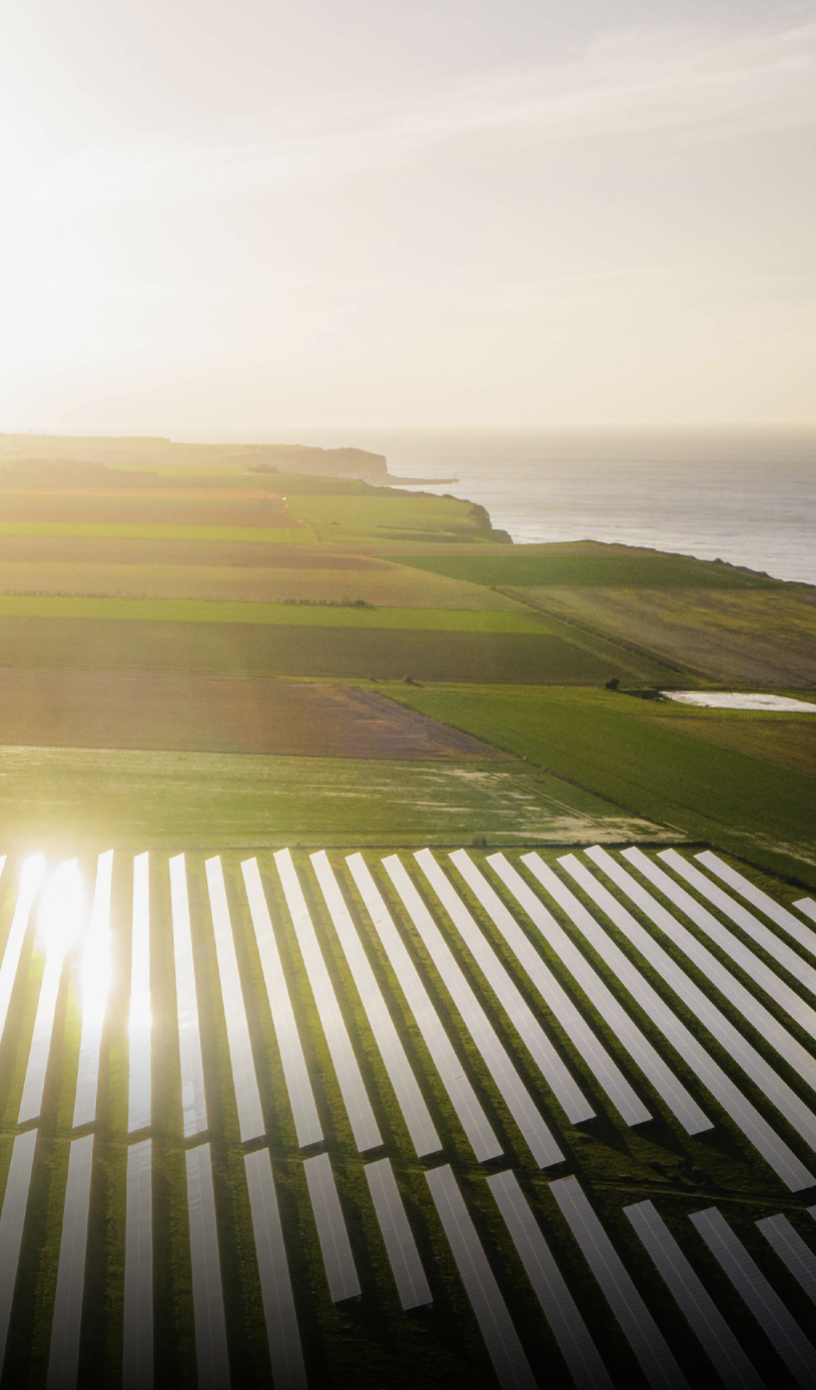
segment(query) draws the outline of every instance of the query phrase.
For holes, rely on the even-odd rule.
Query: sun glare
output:
[[[63,958],[74,943],[79,932],[84,905],[83,885],[77,860],[67,861],[57,868],[48,880],[44,889],[37,920],[37,937],[47,957],[56,956]]]

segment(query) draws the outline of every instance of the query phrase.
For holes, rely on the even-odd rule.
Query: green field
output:
[[[581,542],[536,546],[514,547],[505,554],[405,555],[400,558],[403,564],[488,586],[546,586],[563,585],[639,587],[765,588],[778,587],[780,582],[747,570],[688,557],[626,547]]]
[[[600,691],[438,689],[417,691],[405,688],[397,696],[403,702],[529,760],[550,772],[605,797],[618,806],[670,826],[695,840],[708,840],[778,873],[788,874],[816,887],[816,801],[813,778],[731,749],[707,744],[650,718],[656,706],[620,693]]]

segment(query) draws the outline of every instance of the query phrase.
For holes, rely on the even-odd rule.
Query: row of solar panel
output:
[[[478,1047],[539,1163],[556,1162],[562,1157],[465,978],[416,889],[396,856],[385,862],[390,877]],[[588,1117],[592,1113],[546,1037],[536,1019],[449,881],[427,851],[416,857],[550,1085],[572,1120]],[[435,1141],[435,1148],[440,1146],[430,1117],[330,866],[325,855],[312,857],[335,926],[347,958],[412,1136],[424,1136],[424,1141]],[[381,1140],[333,988],[290,857],[284,853],[276,857],[290,911],[359,1147],[373,1147]],[[220,863],[216,858],[206,865],[237,1100],[242,1127],[242,1137],[249,1138],[262,1133],[263,1123]],[[206,1110],[204,1107],[203,1070],[198,1036],[196,993],[183,858],[171,862],[171,889],[173,898],[173,926],[179,1008],[179,1038],[181,1051],[186,1130],[194,1135],[206,1128]],[[664,953],[655,958],[655,942],[571,855],[560,862],[675,988],[678,981],[686,991],[686,1001],[696,1002],[698,1015],[710,1026],[712,1016],[721,1030],[721,1040],[731,1028],[732,1055],[744,1066],[744,1057],[739,1056],[746,1043],[721,1014],[718,1022],[715,1009],[712,1015],[710,1003]],[[132,984],[134,1006],[141,1000],[141,1013],[144,1014],[145,989],[149,991],[149,959],[147,955],[146,858],[137,859],[134,877],[134,975]],[[95,1108],[96,1073],[98,1069],[99,1038],[101,1038],[101,1021],[98,1015],[91,1018],[91,1010],[83,1021],[83,1038],[80,1058],[80,1079],[85,1084],[78,1086],[75,1123],[88,1122],[79,1115],[92,1118]],[[686,931],[602,850],[590,851],[590,855],[660,928],[666,930],[666,918],[674,926],[670,929],[677,933]],[[553,895],[598,950],[598,927],[562,883],[536,856],[527,856],[525,860],[541,883],[553,893]],[[382,939],[386,919],[395,937],[388,952],[393,964],[399,957],[399,937],[382,897],[360,856],[354,856],[349,864]],[[509,917],[491,886],[462,851],[453,858],[469,885],[502,930],[502,913]],[[300,1082],[300,1096],[308,1096],[315,1109],[279,958],[277,960],[277,979],[274,982],[279,996],[276,1001],[273,988],[268,991],[273,1005],[289,1007],[291,1041],[299,1055],[300,1071],[290,1068]],[[258,923],[265,916],[272,945],[277,950],[257,866],[252,861],[243,869],[260,946],[262,933],[258,933]],[[145,1048],[133,1047],[131,1060],[131,1120],[139,1117],[138,1099],[140,1092],[144,1097],[149,1082],[149,1058],[146,1066]],[[77,1140],[72,1147],[71,1168],[69,1170],[69,1195],[76,1187],[77,1200],[82,1207],[83,1172],[90,1173],[90,1138]],[[534,896],[515,870],[499,855],[492,861],[499,875],[527,910],[532,906],[526,896]],[[38,1056],[44,1057],[32,1074],[40,1073],[39,1094],[41,1093],[44,1078],[44,1060],[47,1060],[51,1024],[46,1031],[35,1025],[29,1072]],[[784,1085],[755,1051],[752,1059],[756,1075],[763,1075],[772,1089],[771,1097],[780,1109],[779,1094],[785,1104]],[[97,899],[103,902],[107,890],[107,899],[110,897],[110,857],[102,856],[97,880]],[[48,990],[43,982],[38,1006],[38,1021],[41,1014],[53,1022],[53,985]],[[774,1148],[773,1131],[770,1139],[759,1129],[760,1140],[765,1140],[771,1157],[781,1175],[785,1165],[779,1162],[779,1150]],[[806,1127],[812,1120],[810,1112],[801,1107],[797,1115],[796,1105],[789,1105],[790,1112]],[[601,943],[607,960],[615,966],[621,963],[614,953],[618,950],[613,943]],[[191,1191],[196,1190],[200,1194],[204,1180],[197,1168],[190,1174]],[[639,868],[642,861],[649,866],[651,863],[639,851],[629,851],[627,855]],[[209,1158],[207,1145],[190,1151],[190,1163],[194,1154],[198,1164],[205,1152]],[[559,987],[551,976],[547,983],[550,998],[544,996],[549,1004]],[[139,1007],[131,1007],[131,1041],[134,1042],[134,1021],[138,1023]],[[417,984],[433,1014],[433,1008],[418,976],[412,983],[415,994]],[[566,995],[558,1001],[561,1013],[568,1018],[568,1009],[572,1008]],[[13,944],[14,922],[10,933],[2,969],[4,969],[10,959],[9,947]],[[616,972],[623,983],[631,985],[631,974],[619,968]],[[536,956],[541,966],[529,972],[535,983],[541,978],[542,958]],[[686,875],[698,873],[679,856],[674,857],[685,867]],[[402,983],[406,963],[411,964],[406,952],[401,970],[395,970]],[[529,912],[535,922],[536,914],[547,910],[535,899],[535,912]],[[742,1115],[744,1129],[749,1122],[757,1128],[756,1112],[746,1120]],[[199,1194],[195,1211],[204,1210],[208,1204]],[[816,941],[816,936],[799,923],[800,932]],[[140,896],[146,906],[140,912],[136,905]],[[733,1105],[734,1117],[740,1116],[739,1102]],[[3,998],[2,970],[0,970],[0,1004]],[[524,940],[528,940],[514,921],[513,927]],[[548,939],[552,941],[553,918],[549,923]],[[723,1095],[733,1100],[726,1087],[720,1086]],[[505,921],[503,934],[512,946]],[[195,1227],[191,1197],[191,1230]],[[666,1085],[667,1096],[673,1095],[672,1086]],[[705,1063],[698,1070],[705,1080]],[[214,1206],[210,1225],[214,1234]],[[652,874],[663,874],[651,864]],[[107,879],[102,859],[107,859]],[[299,1092],[290,1085],[290,1096]],[[268,985],[267,961],[263,962]],[[131,1152],[137,1154],[141,1146],[136,1145]],[[309,1163],[320,1164],[322,1159],[309,1160]],[[717,1093],[709,1078],[709,1089]],[[74,1238],[71,1243],[72,1250],[78,1244]],[[206,1320],[210,1328],[214,1325],[212,1319]],[[643,987],[642,976],[639,977],[639,988]],[[786,1034],[791,1045],[796,1041]],[[20,1144],[29,1137],[21,1135]],[[78,1320],[68,1319],[74,1327]],[[6,1009],[10,987],[6,991]],[[692,943],[697,940],[686,933]],[[570,1021],[575,1029],[575,1016]],[[750,995],[752,1007],[757,1005]],[[665,891],[665,884],[656,884]],[[614,1082],[620,1092],[620,1082]],[[573,1011],[580,1023],[580,1015]],[[209,1184],[211,1206],[211,1178]],[[66,1202],[66,1220],[69,1204]],[[807,937],[799,943],[806,944]],[[654,1059],[646,1057],[654,1065]],[[437,1036],[437,1051],[440,1050]]]

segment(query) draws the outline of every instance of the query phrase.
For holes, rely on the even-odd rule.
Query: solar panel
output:
[[[450,1166],[444,1165],[425,1174],[435,1206],[449,1243],[461,1278],[481,1331],[502,1390],[535,1390],[536,1383],[520,1341]]]
[[[399,934],[368,868],[360,854],[347,856],[347,864],[403,993],[453,1107],[478,1161],[483,1162],[501,1154],[501,1148],[424,986]]]
[[[590,1334],[524,1197],[515,1175],[508,1171],[488,1178],[487,1182],[502,1214],[514,1244],[578,1390],[612,1390],[613,1383],[598,1353]]]
[[[336,932],[347,961],[417,1155],[421,1156],[438,1151],[442,1146],[429,1112],[382,994],[362,945],[325,851],[310,855],[310,857]]]
[[[149,1139],[128,1148],[124,1306],[124,1328],[122,1374],[122,1390],[151,1390],[153,1383],[153,1251],[152,1228],[152,1145]]]
[[[650,1385],[657,1390],[689,1390],[688,1383],[575,1176],[552,1182],[550,1189]]]
[[[297,1026],[256,859],[242,862],[241,867],[268,997],[287,1090],[296,1130],[298,1145],[302,1148],[320,1141],[323,1136]]]
[[[247,1020],[220,856],[204,861],[207,880],[231,1066],[242,1142],[264,1135],[266,1128],[261,1107]]]
[[[816,903],[811,899],[803,898],[795,902],[794,906],[799,909],[802,913],[816,922]]]
[[[171,858],[169,862],[178,1025],[184,1135],[188,1137],[205,1131],[208,1125],[192,942],[184,854]]]
[[[728,955],[807,1032],[816,1040],[816,1012],[748,947],[662,869],[637,848],[623,850],[623,856],[679,909],[714,941],[724,953]],[[755,997],[748,991],[742,991],[740,999],[744,993],[751,1001]],[[776,1023],[777,1030],[782,1026]]]
[[[491,1076],[539,1166],[544,1167],[562,1162],[564,1156],[534,1104],[509,1057],[400,860],[395,855],[383,860],[383,864],[476,1046]]]
[[[0,1217],[0,1374],[2,1370],[5,1353],[14,1291],[37,1137],[37,1130],[31,1130],[15,1137]]]
[[[44,875],[45,863],[42,855],[30,857],[22,866],[15,907],[0,966],[0,1040],[3,1035],[12,991],[16,977],[20,956],[35,896]],[[7,859],[3,855],[0,870],[1,874]]]
[[[50,878],[38,913],[37,939],[40,950],[44,955],[44,964],[18,1119],[18,1125],[39,1118],[57,1003],[66,951],[72,943],[72,929],[77,928],[82,913],[81,890],[77,861],[73,860],[63,864]]]
[[[570,856],[560,860],[584,890],[649,962],[723,1048],[809,1145],[816,1150],[816,1116],[761,1055],[657,942],[585,868]],[[791,1044],[789,1062],[800,1053],[811,1074],[814,1065],[808,1054],[711,954],[692,937],[601,848],[587,852],[625,892],[631,892],[638,902],[681,948],[689,937],[689,952],[706,979],[719,986],[734,1007],[745,1013],[763,1036],[770,1031],[780,1047],[778,1034],[783,1032]]]
[[[695,856],[702,864],[795,939],[803,947],[812,954],[816,955],[816,934],[786,909],[710,851],[706,851]]]
[[[94,1136],[89,1135],[71,1143],[64,1208],[46,1390],[71,1390],[77,1383],[78,1360],[84,1287],[90,1192]]]
[[[502,853],[488,857],[488,862],[505,885],[514,896],[574,978],[589,1000],[688,1133],[697,1133],[712,1128],[710,1121],[601,979],[578,948]]]
[[[525,862],[539,860],[533,871],[555,896],[580,931],[705,1086],[790,1190],[796,1191],[814,1184],[814,1178],[644,977],[582,905],[536,855],[525,856]],[[698,1011],[704,1012],[707,1026],[722,1039],[729,1037],[732,1051],[742,1042],[742,1058],[746,1059],[748,1045],[718,1012],[666,954],[571,854],[558,861],[629,937],[655,962],[665,957],[662,972],[682,997],[695,1000]],[[776,1106],[792,1108],[782,1092],[780,1081],[776,1097]],[[761,1074],[758,1064],[753,1063],[757,1076]]]
[[[692,1215],[690,1219],[798,1384],[811,1390],[816,1384],[816,1351],[719,1211],[713,1207]]]
[[[361,1291],[329,1157],[326,1153],[304,1161],[304,1169],[332,1302],[337,1303],[349,1298],[360,1298]]]
[[[764,1383],[756,1372],[702,1283],[651,1202],[644,1201],[624,1208],[625,1213],[709,1358],[727,1390],[764,1390]]]
[[[631,1126],[650,1119],[651,1115],[554,976],[488,881],[463,849],[449,855],[452,861],[523,967],[546,1004],[558,1020],[565,1032],[627,1124]]]
[[[297,939],[358,1150],[363,1151],[382,1145],[382,1139],[327,968],[314,929],[289,850],[282,850],[274,856]]]
[[[812,993],[816,993],[816,969],[805,960],[801,955],[710,879],[674,850],[660,852],[659,857],[759,945],[775,960],[789,971],[799,983],[807,987]]]
[[[135,857],[133,863],[133,891],[129,1042],[128,1131],[132,1132],[151,1124],[151,1028],[149,874],[149,855],[145,853]]]
[[[275,1390],[306,1390],[307,1380],[273,1177],[269,1150],[261,1149],[245,1156],[245,1165],[273,1379]]]
[[[389,1159],[385,1158],[372,1164],[366,1165],[364,1171],[402,1306],[405,1311],[418,1307],[429,1307],[433,1301],[413,1235],[405,1211]]]
[[[423,850],[414,856],[463,940],[564,1111],[569,1121],[574,1124],[593,1118],[594,1112],[536,1017],[448,879],[429,850]]]
[[[113,850],[99,855],[96,882],[89,926],[84,936],[80,980],[82,1022],[73,1121],[74,1129],[95,1120],[98,1083],[100,1052],[110,981],[110,909]]]
[[[816,1256],[794,1228],[786,1216],[781,1214],[757,1221],[758,1229],[762,1232],[791,1273],[797,1280],[812,1302],[816,1303]]]
[[[209,1143],[186,1150],[187,1191],[192,1274],[192,1285],[198,1381],[198,1390],[229,1390],[230,1378],[217,1229]]]

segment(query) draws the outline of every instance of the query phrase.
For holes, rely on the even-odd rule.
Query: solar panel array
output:
[[[243,1384],[297,1390],[332,1384],[331,1346],[381,1338],[382,1355],[410,1356],[411,1334],[394,1337],[395,1319],[455,1319],[447,1356],[504,1386],[560,1385],[602,1390],[638,1379],[669,1390],[715,1375],[724,1386],[759,1390],[784,1368],[795,1384],[816,1387],[811,1307],[816,1303],[816,1240],[813,1010],[806,901],[784,906],[715,856],[594,849],[548,863],[539,856],[348,855],[103,855],[54,868],[37,859],[0,861],[6,895],[0,906],[0,1085],[6,1086],[0,1148],[0,1373],[8,1384],[38,1382],[63,1390],[99,1378],[99,1341],[92,1335],[102,1287],[119,1313],[122,1387],[148,1390],[169,1371],[155,1348],[178,1325],[177,1356],[194,1349],[197,1385],[212,1390]],[[596,1181],[592,1160],[614,1132],[623,1165],[645,1151],[682,1153],[689,1134],[747,1166],[738,1200],[683,1158]],[[626,1156],[631,1125],[651,1125]],[[334,1333],[319,1346],[331,1305]]]

